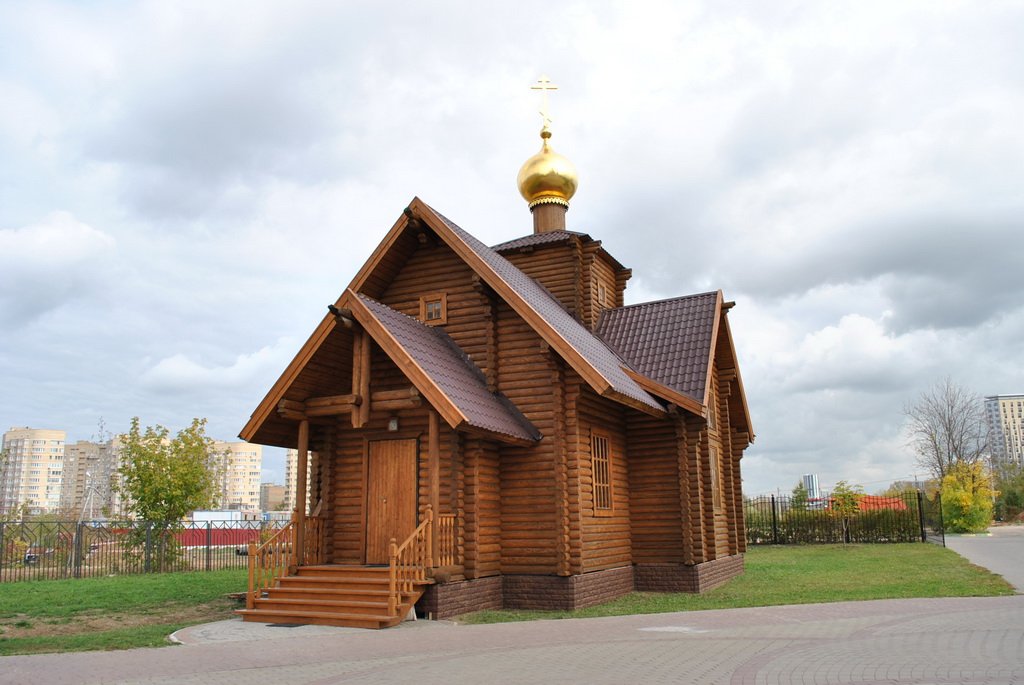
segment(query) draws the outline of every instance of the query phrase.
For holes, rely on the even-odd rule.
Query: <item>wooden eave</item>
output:
[[[707,406],[713,380],[713,366],[715,361],[717,344],[719,331],[719,327],[723,317],[723,294],[721,290],[715,292],[715,308],[714,317],[707,363],[705,371],[705,385],[703,391],[703,416],[707,418]]]
[[[703,418],[707,418],[707,407],[695,399],[630,369],[624,367],[625,372],[646,391]]]
[[[728,345],[728,353],[731,359],[733,365],[732,369],[735,373],[735,379],[744,416],[746,431],[749,435],[749,442],[754,442],[755,434],[752,424],[748,405],[736,353],[730,326],[728,320],[728,316],[726,311],[722,311],[720,315],[721,322],[725,339]]]
[[[253,441],[259,429],[276,410],[279,402],[284,399],[284,395],[337,324],[335,318],[328,313],[323,319],[295,356],[252,414],[249,420],[240,432],[238,437],[248,442]]]
[[[543,340],[553,347],[588,384],[600,395],[622,403],[624,399],[629,400],[628,404],[654,416],[665,416],[665,411],[627,398],[613,389],[612,383],[597,369],[567,340],[556,330],[496,272],[450,230],[434,211],[417,197],[413,199],[409,207],[418,218],[423,221],[438,235],[521,317],[540,335]],[[352,289],[358,291],[361,282],[353,281]]]

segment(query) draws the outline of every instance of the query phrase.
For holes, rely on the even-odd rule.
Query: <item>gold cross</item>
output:
[[[548,105],[548,91],[558,90],[558,86],[551,83],[550,79],[545,75],[541,75],[536,85],[531,85],[531,89],[536,90],[540,90],[542,94],[542,106],[540,112],[543,123],[543,130],[547,130],[552,120],[549,114]]]

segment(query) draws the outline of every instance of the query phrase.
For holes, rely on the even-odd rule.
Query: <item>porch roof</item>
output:
[[[381,347],[407,374],[420,391],[430,400],[453,428],[474,429],[520,441],[536,442],[542,435],[504,395],[487,390],[486,378],[443,329],[427,325],[393,309],[363,294],[348,290],[346,298],[354,314]]]

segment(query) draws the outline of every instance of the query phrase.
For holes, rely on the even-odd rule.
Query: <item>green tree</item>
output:
[[[808,503],[809,495],[808,491],[803,482],[799,481],[792,491],[790,503],[790,508],[795,511],[806,511]]]
[[[178,557],[178,546],[173,533],[181,529],[183,521],[193,510],[212,507],[217,499],[221,477],[218,456],[213,447],[213,441],[205,435],[206,419],[193,419],[192,424],[171,438],[168,429],[159,425],[141,430],[139,418],[134,417],[128,433],[121,436],[121,481],[118,487],[126,502],[126,510],[147,524],[134,530],[132,542],[137,550],[143,549],[158,570],[174,564]]]
[[[941,494],[943,519],[946,531],[957,533],[984,532],[992,522],[994,492],[991,476],[980,462],[955,464],[943,479]]]
[[[1003,521],[1013,521],[1024,520],[1024,466],[1014,464],[1006,465],[1000,470],[996,482],[998,492],[995,505],[995,517]]]
[[[844,544],[850,542],[850,520],[859,512],[859,503],[864,494],[862,487],[858,485],[852,486],[844,480],[840,480],[834,487],[831,496],[830,507],[834,515],[841,519]]]

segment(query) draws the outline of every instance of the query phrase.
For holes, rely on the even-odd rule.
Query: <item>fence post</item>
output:
[[[943,548],[946,546],[945,537],[945,530],[944,517],[941,496],[941,491],[936,493],[936,499],[937,513],[940,531],[941,531]]]
[[[144,572],[147,573],[151,572],[152,542],[152,522],[146,521],[146,528],[145,544],[144,557]]]
[[[74,565],[74,578],[81,578],[81,573],[83,550],[83,535],[85,526],[82,522],[78,522],[76,526],[75,535],[74,556],[75,554]]]
[[[926,524],[924,514],[924,501],[923,494],[919,489],[916,493],[917,498],[919,523],[920,527],[921,539],[922,542],[927,542],[927,537]]]
[[[779,544],[778,535],[777,510],[776,503],[776,499],[775,495],[771,495],[771,514],[772,526],[773,544]]]
[[[207,520],[206,529],[206,571],[212,571],[212,522]]]

